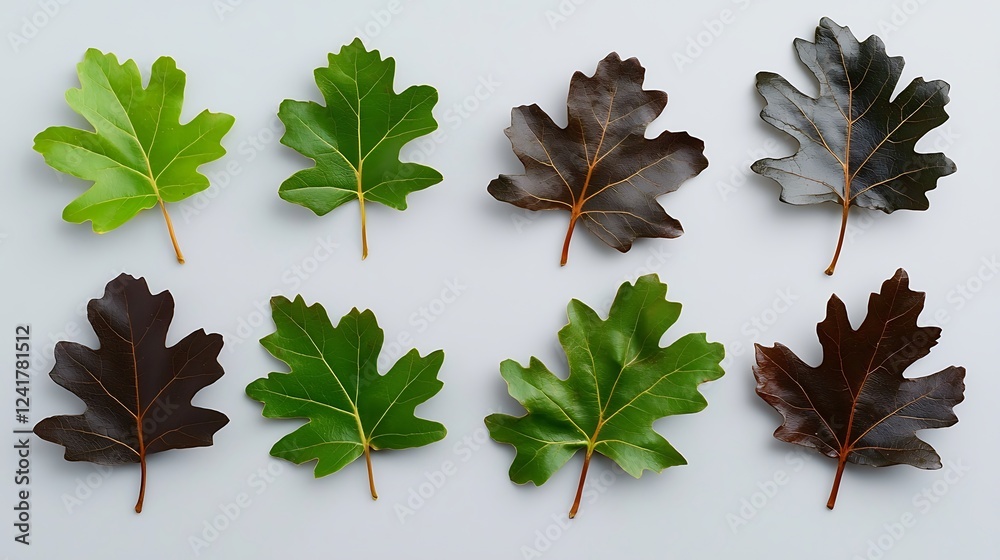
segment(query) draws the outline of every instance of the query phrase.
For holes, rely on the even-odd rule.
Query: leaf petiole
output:
[[[592,448],[588,447],[581,473],[578,487],[574,502],[569,512],[569,518],[574,519],[579,509],[583,491],[589,467],[590,462],[593,452]]]
[[[566,266],[568,259],[568,255],[570,244],[574,230],[579,215],[574,209],[574,213],[571,216],[568,228],[563,245],[561,257],[560,266]]]
[[[370,446],[367,444],[365,444],[364,449],[364,453],[366,461],[369,482],[371,494],[373,500],[377,500],[378,497],[374,481],[373,473],[370,450]]]
[[[140,462],[141,474],[140,489],[135,509],[135,513],[141,513],[143,506],[147,475],[147,471],[146,458],[143,452],[140,456]]]
[[[185,260],[181,251],[173,226],[172,221],[168,212],[162,199],[160,199],[159,204],[165,219],[173,247],[174,248],[177,260],[180,264],[184,264]]]
[[[368,255],[368,247],[366,229],[366,218],[365,199],[362,178],[362,169],[364,160],[362,159],[356,172],[357,184],[357,192],[360,208],[361,234],[362,240],[362,260],[366,259]]]
[[[832,261],[825,271],[825,275],[832,276],[840,256],[843,245],[844,242],[850,207],[849,201],[845,201],[843,207],[842,220],[838,242]]]
[[[833,510],[837,497],[843,473],[845,468],[847,455],[842,453],[838,461],[838,465],[832,489],[827,504],[827,508]]]

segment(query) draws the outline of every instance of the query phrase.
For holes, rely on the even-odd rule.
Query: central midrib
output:
[[[844,440],[840,451],[842,459],[845,459],[850,452],[863,435],[853,442],[851,440],[851,435],[853,428],[853,422],[858,406],[858,402],[866,384],[872,373],[872,366],[878,350],[877,345],[866,370],[865,377],[860,386],[856,395],[852,395],[852,404],[845,433]],[[888,320],[884,325],[879,340],[883,338],[888,327]],[[896,296],[899,290],[893,292],[893,297],[890,303],[890,308],[894,305]]]
[[[356,402],[350,395],[338,377],[310,333],[302,326],[295,323],[291,316],[282,310],[282,313],[297,326],[310,342],[316,352],[317,356],[324,365],[344,394],[351,406],[352,414],[356,422],[362,447],[368,447],[368,441],[360,417]],[[358,351],[360,354],[360,343]]]
[[[139,140],[135,126],[128,111],[115,91],[111,83],[110,78],[105,72],[100,72],[106,81],[107,86],[112,95],[119,105],[122,110],[131,130],[131,134],[130,138],[135,142],[146,166],[146,176],[158,201],[162,202],[162,198],[156,182],[156,178],[152,170],[149,155]],[[153,137],[150,146],[150,151],[157,135],[164,102],[165,100],[166,90],[164,87]]]
[[[608,125],[611,119],[616,91],[613,91],[610,97],[608,111],[599,141],[595,149],[592,161],[588,161],[588,166],[587,173],[584,180],[579,197],[574,204],[572,210],[571,220],[575,221],[581,214],[583,206],[587,200],[586,195],[593,172],[597,164],[600,160],[600,153],[606,134]]]
[[[845,77],[848,83],[848,105],[846,119],[846,128],[845,151],[844,158],[842,164],[844,176],[844,212],[847,213],[852,201],[851,191],[852,175],[850,168],[851,150],[851,139],[853,131],[853,95],[854,91],[849,72],[844,56],[843,51],[841,51],[841,55],[842,65],[845,71]]]
[[[143,429],[143,408],[140,396],[139,383],[139,375],[138,371],[134,331],[130,314],[128,298],[124,296],[125,309],[125,313],[128,318],[129,332],[129,343],[131,350],[130,354],[133,364],[133,377],[135,382],[136,412],[134,415],[137,424],[138,454],[141,461],[145,455],[145,447]]]

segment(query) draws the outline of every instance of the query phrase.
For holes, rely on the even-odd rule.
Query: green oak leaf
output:
[[[184,262],[165,203],[180,201],[209,187],[209,179],[196,171],[199,166],[220,158],[226,153],[220,142],[236,121],[230,115],[203,111],[189,123],[180,125],[180,118],[186,77],[171,57],[161,57],[154,62],[148,86],[144,89],[138,67],[132,59],[120,64],[114,54],[89,49],[77,67],[81,88],[67,90],[66,99],[72,109],[84,117],[94,127],[95,132],[66,127],[51,127],[35,136],[34,147],[55,170],[95,183],[64,209],[63,218],[72,223],[91,221],[94,232],[104,233],[119,227],[143,210],[159,205],[163,213],[178,261]]]
[[[269,454],[299,464],[318,459],[314,472],[317,478],[334,473],[364,454],[366,461],[372,498],[377,500],[370,451],[382,449],[400,449],[423,446],[443,439],[447,433],[443,424],[415,417],[415,407],[433,397],[444,385],[436,376],[445,358],[439,349],[422,358],[414,348],[400,358],[385,375],[378,374],[377,361],[385,337],[372,312],[353,309],[334,327],[321,304],[306,305],[301,295],[292,301],[280,296],[271,299],[272,315],[277,331],[261,339],[261,344],[275,357],[290,366],[290,373],[274,372],[249,384],[245,393],[264,404],[262,415],[268,418],[305,418],[310,421],[279,440]]]
[[[287,129],[280,142],[315,161],[315,166],[295,173],[280,186],[279,194],[284,200],[307,207],[318,215],[324,215],[348,201],[358,199],[361,213],[362,259],[368,255],[365,205],[368,200],[399,210],[406,210],[406,194],[427,188],[442,181],[442,176],[434,169],[414,163],[399,162],[400,149],[410,141],[434,131],[438,126],[431,112],[438,99],[437,91],[428,85],[412,86],[397,95],[393,88],[395,64],[393,57],[382,60],[378,50],[367,51],[358,38],[335,54],[329,54],[329,66],[316,69],[313,75],[327,105],[285,99],[281,104],[278,116]]]
[[[708,405],[697,389],[701,383],[720,378],[724,373],[720,363],[724,356],[723,344],[707,342],[705,333],[685,335],[667,347],[660,347],[659,340],[680,315],[681,304],[665,300],[667,286],[654,274],[640,277],[634,285],[626,282],[619,289],[606,320],[602,320],[594,310],[574,298],[568,306],[569,323],[559,331],[559,340],[567,355],[570,374],[565,380],[556,376],[534,356],[527,367],[506,359],[499,368],[511,394],[528,412],[520,417],[493,413],[484,420],[494,440],[513,445],[517,452],[509,471],[512,482],[543,484],[579,450],[586,450],[579,485],[569,516],[574,517],[578,510],[591,457],[596,452],[608,457],[637,479],[645,469],[660,473],[666,467],[687,464],[683,456],[651,427],[654,421],[665,416],[698,412]]]

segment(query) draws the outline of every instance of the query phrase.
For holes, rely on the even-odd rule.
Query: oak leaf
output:
[[[571,213],[562,251],[561,264],[566,265],[570,242],[577,222],[581,222],[605,243],[622,252],[628,251],[637,237],[675,238],[683,233],[680,222],[667,214],[656,200],[658,196],[677,190],[683,182],[699,174],[709,164],[703,154],[704,143],[685,132],[664,132],[652,140],[645,137],[646,128],[665,108],[668,96],[664,91],[643,89],[645,70],[635,57],[622,61],[616,53],[612,53],[599,63],[593,77],[576,72],[571,81],[567,103],[569,125],[561,129],[538,105],[522,106],[512,110],[512,125],[505,131],[525,170],[524,175],[501,175],[490,183],[488,190],[496,199],[529,210],[563,210]]]
[[[95,183],[64,209],[63,218],[73,224],[91,220],[94,232],[103,233],[119,227],[143,210],[160,205],[178,262],[185,262],[165,203],[180,201],[208,188],[210,181],[197,170],[199,166],[220,158],[226,153],[220,142],[236,121],[230,115],[203,111],[187,124],[179,123],[186,79],[171,57],[161,57],[154,62],[148,85],[144,89],[138,67],[132,59],[120,64],[115,56],[89,48],[78,68],[81,87],[66,92],[67,103],[94,127],[94,132],[67,127],[51,127],[35,136],[34,149],[44,156],[46,163],[57,170]]]
[[[868,313],[858,330],[852,328],[843,302],[834,294],[829,301],[826,318],[816,328],[823,350],[823,361],[817,368],[806,364],[784,345],[777,343],[772,347],[755,346],[756,364],[753,369],[757,382],[757,394],[783,415],[784,421],[774,433],[776,439],[812,448],[839,461],[834,482],[827,506],[834,507],[846,462],[875,466],[907,464],[926,469],[941,468],[940,457],[934,449],[915,435],[917,430],[951,426],[958,421],[952,408],[964,399],[964,368],[952,366],[929,376],[905,378],[902,373],[912,364],[928,354],[940,336],[941,328],[918,326],[917,320],[924,303],[925,293],[910,290],[907,274],[901,269],[869,298]]]
[[[261,344],[276,358],[288,364],[290,373],[273,372],[246,387],[247,396],[264,403],[263,416],[270,418],[304,418],[310,420],[275,443],[270,452],[274,456],[299,464],[316,460],[314,473],[317,478],[334,473],[363,455],[366,460],[371,497],[377,499],[370,452],[382,449],[402,449],[426,445],[443,439],[447,431],[442,424],[415,416],[415,407],[437,394],[444,384],[436,377],[445,357],[440,349],[422,357],[415,348],[407,352],[383,375],[378,372],[378,359],[384,340],[384,334],[372,312],[353,309],[334,327],[320,303],[307,306],[299,295],[293,302],[281,296],[272,298],[271,305],[276,331],[261,340]]]
[[[570,373],[566,380],[557,376],[534,357],[526,367],[508,359],[499,366],[511,396],[523,405],[528,414],[518,417],[496,413],[484,419],[493,439],[516,447],[516,454],[508,474],[513,482],[543,484],[581,449],[585,454],[578,489],[568,516],[574,517],[578,510],[592,456],[596,453],[607,456],[637,479],[645,469],[660,473],[666,467],[687,464],[683,456],[651,427],[654,421],[666,416],[699,412],[708,405],[698,390],[699,384],[722,377],[723,344],[707,342],[705,333],[686,334],[665,348],[660,346],[660,339],[679,317],[681,304],[665,300],[667,288],[654,273],[639,278],[634,285],[626,282],[619,288],[607,318],[602,320],[594,310],[575,299],[568,306],[569,323],[559,331],[559,340],[567,356]]]
[[[33,430],[39,437],[66,447],[65,458],[70,461],[87,461],[103,465],[140,464],[141,480],[135,511],[141,512],[145,495],[148,455],[169,450],[213,445],[213,434],[228,423],[228,418],[220,412],[195,406],[190,402],[197,392],[221,378],[223,370],[217,359],[223,345],[223,336],[194,331],[172,347],[165,346],[167,332],[173,316],[174,302],[169,292],[151,295],[144,279],[122,274],[107,285],[104,297],[88,302],[88,318],[100,342],[98,350],[77,343],[62,341],[55,345],[55,364],[50,375],[55,382],[78,396],[88,406],[81,415],[49,417],[38,423]]]
[[[438,128],[431,111],[439,98],[437,91],[428,85],[412,86],[397,94],[393,87],[395,60],[390,57],[383,60],[377,50],[367,51],[359,38],[336,54],[329,54],[327,67],[317,68],[313,74],[326,105],[310,101],[285,100],[281,104],[278,116],[287,129],[280,142],[314,161],[316,165],[297,172],[281,184],[278,195],[284,200],[307,207],[318,215],[323,215],[352,200],[359,201],[363,260],[368,254],[366,202],[376,202],[398,210],[407,209],[406,197],[410,193],[427,188],[443,180],[439,172],[427,166],[398,160],[403,145]]]
[[[939,80],[929,82],[917,77],[893,99],[892,94],[899,80],[904,64],[902,57],[889,57],[881,40],[873,35],[861,44],[847,29],[824,17],[816,31],[815,43],[797,38],[794,43],[799,58],[819,81],[819,96],[814,98],[796,89],[778,74],[763,72],[757,73],[757,89],[767,102],[761,113],[761,118],[798,141],[799,149],[794,155],[778,159],[767,158],[756,161],[751,167],[754,172],[777,181],[781,186],[780,201],[795,205],[833,202],[841,206],[841,230],[835,253],[825,274],[832,275],[842,250],[850,209],[856,206],[890,213],[900,209],[925,210],[930,206],[925,193],[936,187],[938,178],[955,172],[956,165],[942,153],[917,153],[914,146],[925,134],[946,121],[949,85]]]

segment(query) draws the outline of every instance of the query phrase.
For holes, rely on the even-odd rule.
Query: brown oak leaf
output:
[[[166,334],[173,316],[174,302],[169,292],[151,295],[144,279],[123,274],[107,285],[104,297],[88,302],[88,318],[101,342],[98,350],[77,343],[62,341],[55,345],[55,364],[49,376],[57,383],[76,395],[88,405],[83,414],[45,418],[35,426],[34,432],[43,439],[65,446],[65,458],[70,461],[86,461],[106,465],[137,463],[141,465],[140,491],[135,510],[141,513],[146,485],[146,459],[149,454],[169,450],[213,445],[212,435],[228,423],[228,418],[218,411],[196,407],[190,402],[196,392],[220,379],[224,371],[216,359],[223,346],[223,336],[194,331],[172,347],[166,347]]]
[[[599,65],[593,77],[576,71],[571,81],[568,99],[568,127],[560,128],[538,105],[522,106],[512,110],[512,125],[505,131],[526,172],[522,175],[501,175],[490,183],[487,191],[497,199],[529,210],[564,210],[571,212],[560,264],[566,265],[571,238],[578,220],[608,245],[622,252],[628,251],[637,237],[674,238],[683,233],[680,222],[668,215],[656,200],[658,196],[677,190],[683,182],[697,175],[709,165],[703,154],[704,143],[685,132],[664,132],[652,140],[645,137],[646,128],[665,108],[668,96],[664,91],[642,89],[645,71],[635,57],[622,61],[616,53],[610,53]]]
[[[869,301],[867,316],[858,330],[852,328],[843,302],[834,294],[829,301],[826,319],[816,327],[823,350],[823,361],[817,368],[806,364],[784,345],[777,343],[772,347],[756,346],[756,364],[754,368],[758,395],[783,415],[784,421],[774,434],[777,439],[812,448],[839,461],[827,507],[833,509],[846,462],[875,466],[907,464],[926,469],[941,469],[940,457],[934,449],[915,435],[917,430],[950,426],[959,421],[952,408],[964,399],[964,368],[952,366],[934,374],[915,378],[905,378],[902,373],[912,364],[928,354],[940,335],[941,328],[917,326],[917,318],[924,305],[925,293],[909,290],[907,273],[900,268]]]

